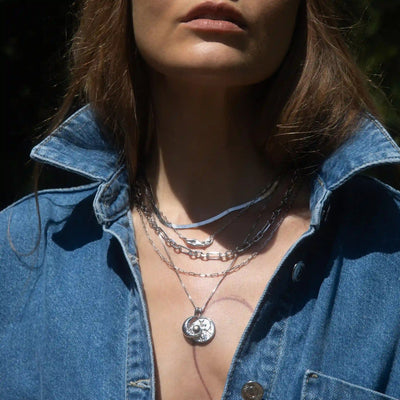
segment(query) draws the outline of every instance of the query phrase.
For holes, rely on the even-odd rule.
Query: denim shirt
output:
[[[119,156],[103,138],[90,108],[86,105],[32,150],[32,158],[82,175],[94,181],[89,185],[67,189],[46,190],[39,193],[40,226],[34,196],[28,196],[1,212],[0,219],[0,400],[52,399],[63,400],[146,400],[155,399],[155,370],[151,336],[130,211],[127,175]],[[231,364],[222,399],[329,400],[371,400],[400,399],[400,193],[376,180],[359,174],[368,167],[400,162],[400,150],[376,120],[367,118],[355,134],[326,160],[313,179],[310,202],[312,216],[309,229],[288,251],[267,286],[243,334]],[[253,380],[253,390],[241,392]]]

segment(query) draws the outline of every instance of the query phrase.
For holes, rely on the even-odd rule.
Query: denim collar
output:
[[[368,169],[379,165],[400,163],[400,149],[382,125],[375,119],[371,116],[367,115],[360,125],[356,132],[345,142],[329,157],[324,162],[321,166],[313,182],[310,201],[310,208],[312,212],[311,225],[319,226],[324,211],[328,206],[331,193],[345,183],[354,176]]]
[[[100,126],[97,122],[94,114],[89,105],[86,105],[71,116],[58,127],[44,140],[32,149],[31,158],[37,161],[55,166],[83,176],[91,180],[103,182],[109,180],[116,170],[120,169],[121,163],[121,158],[112,146],[106,141],[101,133]]]
[[[89,104],[79,110],[56,129],[43,141],[32,149],[31,158],[36,161],[49,164],[84,176],[100,183],[94,206],[99,222],[109,224],[124,213],[129,205],[129,190],[127,182],[127,175],[120,154],[104,139],[95,116]],[[367,116],[355,134],[341,146],[323,163],[314,180],[310,200],[310,206],[312,213],[311,225],[320,225],[321,215],[331,193],[355,175],[371,167],[383,164],[400,163],[400,149],[380,123],[371,117]]]

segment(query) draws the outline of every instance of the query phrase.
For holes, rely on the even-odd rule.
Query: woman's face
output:
[[[238,86],[258,83],[270,77],[280,65],[289,47],[295,24],[299,0],[132,0],[134,34],[137,46],[146,63],[155,71],[168,78],[181,79],[227,86]]]

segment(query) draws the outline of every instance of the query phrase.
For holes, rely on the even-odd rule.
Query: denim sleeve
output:
[[[40,265],[43,257],[41,250],[43,246],[39,229],[39,220],[34,197],[30,196],[3,211],[0,215],[0,377],[0,398],[8,399],[25,397],[33,399],[39,398],[40,374],[37,362],[38,316],[40,312],[39,301],[32,301],[35,287],[40,279],[41,271]],[[38,388],[36,394],[34,388]]]
[[[64,222],[79,200],[88,196],[93,190],[83,189],[75,190],[67,189],[39,193],[37,203],[34,195],[28,196],[4,210],[0,214],[0,398],[6,400],[29,399],[33,400],[42,398],[41,391],[42,376],[41,371],[42,364],[40,360],[44,340],[43,323],[45,319],[48,284],[47,279],[49,268],[55,269],[56,265],[51,266],[45,261],[52,248],[52,236],[55,228]]]

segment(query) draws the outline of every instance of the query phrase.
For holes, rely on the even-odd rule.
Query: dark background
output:
[[[32,175],[33,165],[29,160],[29,152],[31,147],[46,130],[49,120],[61,102],[66,86],[67,74],[65,54],[76,23],[74,16],[77,6],[72,0],[0,0],[0,13],[2,34],[0,44],[0,58],[2,65],[2,102],[0,156],[1,184],[0,209],[32,190]],[[400,110],[400,0],[342,0],[338,3],[344,17],[340,22],[354,55],[362,68],[378,88],[372,90],[391,135],[398,141],[400,136],[400,117],[396,110]],[[43,185],[64,186],[67,178],[55,175]],[[398,178],[391,173],[387,173],[388,180],[394,181]]]

